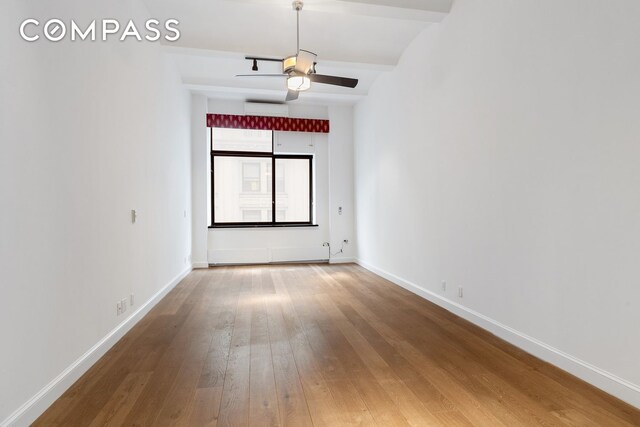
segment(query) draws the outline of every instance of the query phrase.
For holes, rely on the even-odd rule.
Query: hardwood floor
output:
[[[366,425],[389,426],[517,426],[521,425],[570,426],[640,426],[640,411],[521,351],[473,325],[355,265],[298,265],[259,267],[226,267],[194,271],[181,283],[36,421],[37,426],[161,425],[206,426],[335,426]]]

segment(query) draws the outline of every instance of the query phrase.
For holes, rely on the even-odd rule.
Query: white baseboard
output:
[[[329,261],[330,264],[338,264],[351,263],[355,263],[357,260],[355,258],[349,257],[342,257],[338,258],[331,258]]]
[[[209,267],[209,263],[207,262],[195,262],[191,265],[193,265],[193,269],[208,269]]]
[[[170,291],[185,277],[192,271],[191,265],[173,279],[126,319],[62,372],[35,395],[14,412],[6,419],[0,423],[0,427],[28,426],[34,421],[113,346],[137,323]]]
[[[640,386],[632,383],[575,357],[477,312],[386,271],[378,268],[358,258],[357,264],[374,273],[432,302],[488,331],[510,343],[535,356],[564,370],[598,388],[640,409]]]

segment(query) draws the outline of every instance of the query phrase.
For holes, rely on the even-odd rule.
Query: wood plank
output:
[[[203,335],[200,328],[201,314],[197,306],[205,304],[203,297],[207,290],[207,280],[201,280],[187,298],[181,300],[181,306],[175,313],[184,313],[187,317],[180,330],[166,350],[159,361],[149,381],[125,420],[126,425],[154,425],[160,414],[165,402],[173,388],[174,383],[181,380],[178,376],[185,359],[191,359],[202,345]],[[209,275],[208,280],[215,279]]]
[[[152,372],[136,372],[128,375],[114,394],[94,419],[89,427],[108,426],[117,426],[122,425],[124,419],[131,409],[133,405],[151,377]]]
[[[263,292],[261,270],[256,268],[252,272],[252,299],[251,303],[253,307],[251,323],[250,355],[250,391],[249,422],[250,426],[275,426],[280,425],[274,370],[271,353],[270,340],[265,302],[266,296]]]
[[[320,360],[321,356],[312,347],[299,314],[294,307],[291,295],[286,287],[284,276],[286,269],[273,270],[272,277],[274,286],[278,295],[289,340],[308,408],[313,424],[317,426],[326,426],[345,425],[347,418],[340,411],[323,373]]]
[[[369,371],[373,376],[383,387],[398,407],[403,415],[411,425],[439,425],[439,423],[401,379],[396,376],[391,368],[364,337],[360,334],[339,310],[327,295],[316,295],[316,298],[329,317],[334,320],[335,324],[358,354]]]
[[[223,336],[226,332],[225,327],[227,326],[229,317],[234,315],[237,307],[237,297],[222,295],[218,298],[211,298],[211,292],[206,292],[199,300],[198,304],[193,308],[191,321],[194,325],[188,350],[184,355],[181,367],[155,422],[158,425],[189,425],[191,406],[196,392],[202,379],[205,362],[210,361],[209,357],[212,353],[211,348],[219,343],[214,343],[214,335],[217,339],[222,330]],[[209,282],[207,286],[217,286],[217,280]]]
[[[103,425],[241,426],[256,425],[323,426],[377,425],[382,426],[431,425],[459,426],[482,425],[624,426],[640,425],[639,410],[508,344],[489,333],[355,265],[282,265],[215,268],[191,273],[35,422],[34,426]]]
[[[207,388],[198,388],[195,393],[191,406],[188,425],[192,426],[213,427],[217,426],[217,422],[219,413],[222,394],[222,386],[217,387]]]
[[[281,306],[282,295],[277,294],[271,274],[265,269],[262,273],[262,279],[263,289],[272,291],[273,298],[267,300],[266,309],[272,359],[278,403],[279,415],[282,425],[287,426],[313,426],[297,367],[287,332]]]
[[[251,326],[253,306],[252,295],[250,291],[251,275],[248,269],[238,269],[233,278],[238,278],[238,288],[240,292],[237,311],[224,381],[218,420],[218,426],[249,426],[249,415],[250,359]]]

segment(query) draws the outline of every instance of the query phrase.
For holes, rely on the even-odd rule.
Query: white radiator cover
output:
[[[324,261],[329,259],[328,247],[283,247],[281,248],[232,249],[210,251],[209,256],[209,262],[212,264],[261,264],[285,262]]]

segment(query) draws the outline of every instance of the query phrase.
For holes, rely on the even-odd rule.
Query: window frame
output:
[[[210,153],[211,171],[210,169],[211,189],[211,224],[208,228],[262,228],[291,227],[318,227],[314,224],[313,211],[314,204],[313,191],[314,182],[313,169],[313,154],[274,154],[274,131],[271,132],[272,149],[271,152],[231,151],[213,150],[213,126],[210,130],[211,134]],[[231,157],[240,158],[244,157],[253,158],[271,158],[271,195],[272,201],[271,222],[225,222],[217,223],[215,216],[215,179],[214,166],[216,157]],[[294,159],[307,160],[309,165],[309,221],[303,222],[277,222],[276,189],[276,159]]]

